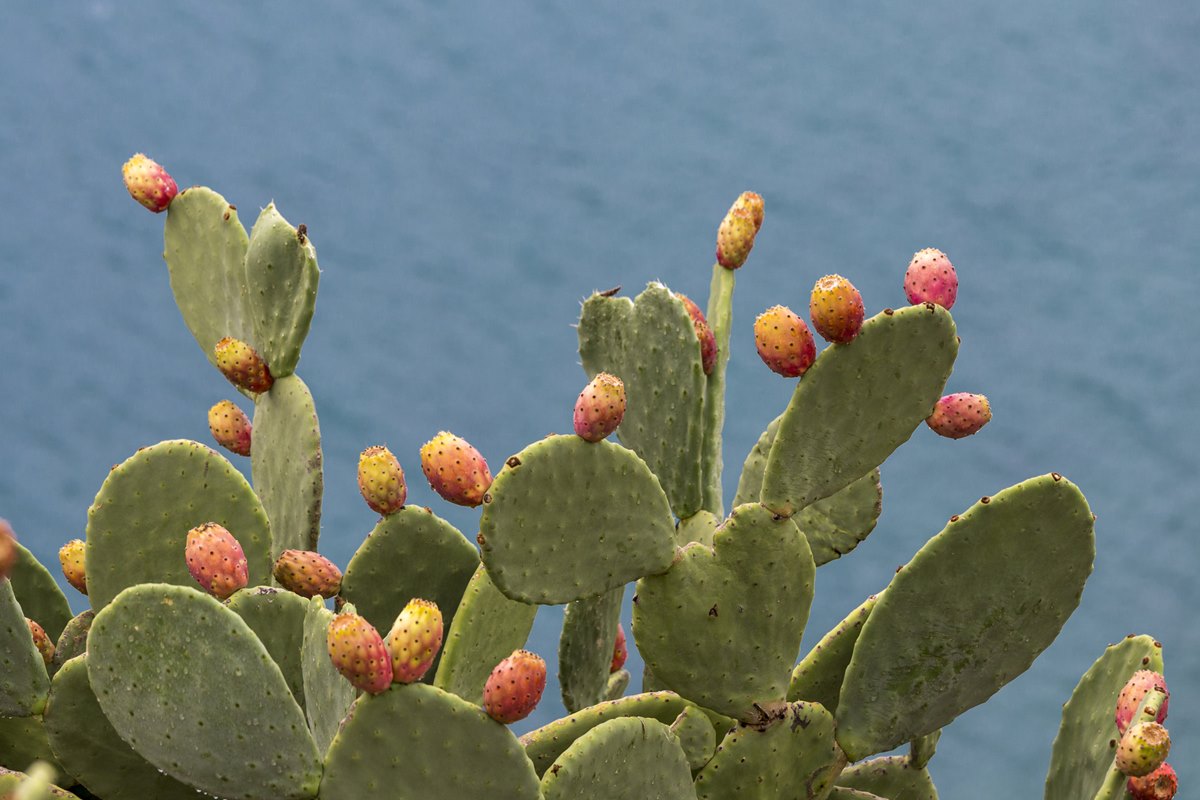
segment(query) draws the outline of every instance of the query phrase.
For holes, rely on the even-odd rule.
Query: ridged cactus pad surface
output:
[[[1054,639],[1078,604],[1094,559],[1094,518],[1080,490],[1064,477],[1054,474],[1029,479],[981,501],[956,517],[897,573],[863,625],[842,687],[837,714],[839,743],[852,760],[883,752],[942,727],[963,712],[984,701],[1027,668]]]
[[[938,800],[938,793],[927,770],[913,765],[907,757],[891,756],[862,761],[846,768],[837,779],[837,786],[867,792],[887,799],[918,800]]]
[[[300,351],[313,317],[320,273],[317,263],[315,250],[305,231],[292,226],[270,202],[261,212],[252,229],[245,258],[245,269],[249,312],[252,317],[259,351],[277,380],[292,374],[300,357]]]
[[[637,453],[608,441],[590,443],[573,434],[549,436],[510,458],[498,473],[485,500],[480,525],[481,556],[496,587],[513,600],[554,605],[600,594],[643,576],[664,572],[671,564],[674,548],[674,519],[660,483]]]
[[[0,716],[23,717],[40,714],[44,707],[50,686],[50,679],[42,657],[34,645],[28,624],[8,580],[0,580]]]
[[[643,800],[648,797],[663,800],[695,800],[690,767],[682,747],[667,725],[651,718],[630,717],[609,720],[584,734],[560,755],[542,777],[541,788],[544,800]]]
[[[251,459],[253,485],[270,520],[273,540],[272,557],[276,558],[285,549],[316,550],[319,537],[323,487],[323,457],[318,419],[310,392],[299,376],[293,375],[276,380],[269,392],[258,395],[255,405]]]
[[[14,542],[18,555],[9,578],[13,592],[21,606],[25,616],[38,622],[52,640],[57,640],[72,615],[68,601],[51,572],[37,560],[33,553],[18,542]]]

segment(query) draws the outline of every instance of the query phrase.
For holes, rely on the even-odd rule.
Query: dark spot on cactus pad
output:
[[[714,604],[710,609],[708,613],[709,616],[714,618],[719,616],[717,604]]]
[[[507,466],[511,468],[515,468],[521,465],[520,459],[516,456],[512,456],[505,462]]]
[[[793,719],[791,726],[791,731],[795,732],[797,728],[807,729],[810,724],[810,720],[797,714]]]
[[[552,765],[550,770],[552,774],[557,775],[561,767],[560,763]]]
[[[297,237],[301,244],[305,244],[307,237],[307,228],[305,224],[302,223],[297,226]]]
[[[905,565],[901,565],[896,568],[895,573],[898,574],[903,570],[904,566]]]
[[[1056,472],[1052,472],[1051,475],[1052,479],[1057,482],[1061,480],[1062,478],[1061,474],[1060,474]]]
[[[773,521],[778,522],[788,519],[786,515],[775,513],[772,517]]]
[[[632,603],[636,605],[637,604],[638,604],[639,599],[637,594],[635,594],[632,599]]]
[[[956,522],[958,521],[959,517],[960,516],[956,514],[951,517],[950,520],[951,523]]]
[[[894,310],[890,308],[885,308],[883,312],[884,314],[888,316],[892,316],[894,314]]]
[[[617,294],[621,289],[621,285],[618,285],[610,289],[597,293],[598,296],[603,297],[611,297]]]
[[[926,301],[924,304],[925,308],[931,312],[935,311],[936,305],[932,302]]]
[[[228,204],[228,209],[231,211],[235,211],[237,210],[237,206],[233,204]]]
[[[223,220],[225,221],[229,221],[231,214],[232,213],[228,210],[224,212],[223,216]]]
[[[991,499],[990,496],[983,496],[980,502],[984,504],[989,504]]]
[[[486,542],[485,538],[481,532],[477,533],[476,540],[480,547],[484,547]]]
[[[1153,643],[1156,648],[1160,649],[1163,647],[1162,646],[1161,642],[1157,641]]]
[[[1117,742],[1115,739],[1111,739],[1109,743],[1110,748],[1115,748],[1117,744]]]
[[[492,502],[492,497],[490,492],[486,492],[483,497],[483,503],[488,504]]]

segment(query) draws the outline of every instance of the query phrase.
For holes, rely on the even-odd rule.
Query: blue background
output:
[[[901,4],[581,4],[568,10],[530,3],[276,5],[85,2],[7,14],[0,37],[0,454],[0,511],[38,556],[53,566],[60,543],[83,534],[87,508],[109,468],[143,445],[179,436],[207,441],[206,408],[232,394],[180,323],[161,258],[161,221],[128,200],[118,168],[136,150],[165,163],[181,185],[209,184],[241,208],[244,222],[272,198],[292,223],[306,222],[324,271],[314,325],[299,370],[317,398],[327,463],[323,550],[343,567],[375,519],[357,495],[353,468],[363,447],[387,442],[410,473],[410,501],[432,506],[471,536],[478,516],[439,501],[420,478],[417,448],[441,428],[470,439],[494,464],[550,431],[569,431],[571,407],[584,381],[572,328],[584,295],[620,283],[632,294],[654,278],[696,298],[706,297],[716,226],[739,191],[764,194],[767,217],[750,263],[739,273],[729,376],[726,495],[731,498],[740,461],[792,390],[757,361],[750,328],[755,315],[775,302],[802,308],[814,279],[835,270],[858,284],[870,312],[905,303],[900,280],[913,250],[941,247],[958,267],[961,354],[947,390],[989,394],[996,417],[981,435],[953,443],[923,429],[884,466],[884,513],[876,532],[853,556],[822,568],[806,647],[892,574],[952,514],[1018,480],[1055,469],[1081,485],[1099,518],[1097,565],[1076,615],[1030,671],[948,728],[931,769],[945,797],[1039,795],[1063,700],[1107,643],[1146,631],[1165,642],[1176,765],[1186,787],[1200,778],[1197,550],[1197,256],[1200,252],[1200,8],[1188,2],[967,4],[939,1]],[[530,645],[553,658],[561,612],[541,611]],[[556,685],[523,730],[562,714]]]

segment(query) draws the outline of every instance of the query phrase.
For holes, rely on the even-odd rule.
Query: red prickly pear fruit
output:
[[[989,422],[992,417],[989,400],[983,394],[955,393],[943,397],[938,400],[932,413],[926,420],[928,426],[939,435],[953,439],[958,439],[975,434]]]
[[[1133,800],[1174,800],[1178,787],[1178,780],[1174,769],[1165,762],[1155,770],[1145,776],[1128,778],[1127,788]]]
[[[914,305],[931,302],[941,306],[948,310],[955,304],[958,286],[958,281],[954,267],[944,253],[937,249],[927,248],[915,253],[905,273],[904,288],[909,302]]]
[[[415,597],[404,608],[397,617],[386,639],[387,650],[390,654],[393,675],[391,681],[406,684],[419,681],[430,668],[442,644],[444,630],[442,614],[436,603]]]
[[[1154,716],[1154,721],[1160,723],[1164,722],[1168,712],[1169,693],[1165,679],[1161,674],[1150,670],[1139,670],[1133,674],[1119,693],[1115,713],[1115,721],[1119,732],[1124,733],[1137,710],[1150,690],[1158,690],[1166,696]]]
[[[546,664],[540,656],[525,650],[517,650],[498,664],[492,671],[485,684],[483,696],[483,707],[487,714],[496,721],[507,724],[523,719],[532,712],[540,700],[546,684]]]
[[[356,614],[340,613],[332,620],[327,631],[327,649],[334,667],[355,687],[371,694],[377,694],[386,690],[392,683],[392,661],[382,637],[366,619]]]
[[[26,621],[35,646],[42,657],[44,662],[48,668],[51,664],[55,650],[55,646],[41,625],[32,619],[26,618]]]
[[[845,344],[856,338],[862,327],[865,312],[861,294],[849,280],[836,274],[821,277],[815,284],[810,297],[810,317],[816,332],[829,342]]]
[[[601,372],[596,375],[580,394],[575,404],[573,420],[575,433],[588,442],[598,442],[606,438],[621,424],[626,408],[626,394],[623,380],[608,373]]]
[[[755,321],[754,328],[757,351],[764,363],[774,372],[785,377],[798,377],[804,374],[815,359],[815,342],[805,322],[787,307],[777,305],[760,314]]]
[[[189,571],[195,580],[207,591],[223,601],[248,584],[248,564],[242,547],[229,531],[215,522],[207,522],[188,531],[185,549],[185,556]]]
[[[480,506],[492,482],[492,476],[485,460],[478,450],[463,439],[451,433],[443,431],[420,448],[420,458],[422,469],[433,490],[448,502],[469,507]]]
[[[256,351],[248,343],[226,336],[215,345],[215,352],[218,368],[234,386],[256,394],[268,391],[275,381],[267,365]]]
[[[235,454],[246,456],[251,455],[252,423],[245,413],[230,400],[223,400],[210,407],[208,414],[208,422],[211,433],[218,444]]]
[[[79,539],[74,539],[62,546],[59,552],[59,559],[64,574],[69,584],[81,593],[87,596],[86,557],[86,547],[85,542]]]
[[[334,563],[317,552],[289,549],[282,552],[274,564],[273,575],[283,588],[307,598],[318,596],[325,598],[334,597],[339,591],[342,578],[342,573]]]
[[[623,667],[627,659],[628,653],[626,638],[623,625],[619,624],[614,645],[614,649],[613,656],[610,667],[610,673],[616,672]]]
[[[1115,760],[1117,768],[1123,773],[1131,777],[1140,777],[1148,775],[1156,769],[1165,761],[1170,749],[1170,737],[1166,728],[1159,723],[1147,721],[1143,721],[1131,725],[1124,733],[1118,745]]]
[[[761,227],[764,216],[764,204],[761,196],[752,192],[743,192],[735,202],[719,226],[717,239],[716,258],[721,267],[732,270],[740,268],[745,262],[753,246],[756,235]]]
[[[122,170],[125,186],[134,199],[152,212],[158,213],[166,210],[178,192],[177,184],[161,165],[141,153],[136,153],[123,165]]]
[[[384,516],[394,513],[404,506],[407,495],[407,490],[403,471],[398,460],[386,446],[374,446],[366,449],[360,454],[357,475],[359,488],[363,498],[371,509]]]
[[[7,578],[18,559],[18,551],[15,534],[9,523],[5,519],[0,519],[0,580]]]
[[[711,374],[718,355],[718,347],[714,333],[709,325],[703,312],[691,299],[684,295],[676,293],[676,297],[682,301],[692,320],[694,329],[700,346],[703,372],[707,375]]]

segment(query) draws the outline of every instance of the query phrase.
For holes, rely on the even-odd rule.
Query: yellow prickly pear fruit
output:
[[[832,273],[821,278],[815,284],[810,297],[810,317],[816,332],[829,342],[846,344],[856,338],[862,327],[865,313],[861,294],[848,279]]]
[[[63,572],[67,580],[73,587],[84,595],[88,595],[86,571],[86,547],[85,542],[79,539],[74,539],[62,546],[59,552],[59,557]]]
[[[267,392],[273,384],[274,379],[267,365],[256,351],[248,343],[226,336],[215,345],[215,352],[218,368],[227,379],[237,387],[253,393]]]
[[[178,192],[177,184],[161,165],[138,152],[123,165],[122,170],[125,186],[134,199],[152,212],[158,213],[166,210]]]
[[[246,414],[230,400],[222,400],[211,407],[208,413],[208,422],[211,433],[219,445],[238,455],[247,456],[251,455],[252,431],[252,423]]]
[[[385,516],[394,513],[404,506],[407,495],[404,473],[398,460],[386,446],[374,446],[366,449],[360,454],[357,475],[360,492],[371,509]]]
[[[743,192],[735,202],[723,220],[718,230],[716,256],[719,264],[727,269],[738,269],[744,264],[753,246],[756,235],[761,227],[764,216],[764,204],[761,196],[752,192]]]
[[[443,617],[436,603],[414,597],[397,616],[386,640],[387,649],[391,658],[393,682],[408,684],[418,681],[423,677],[433,663],[443,641]]]

